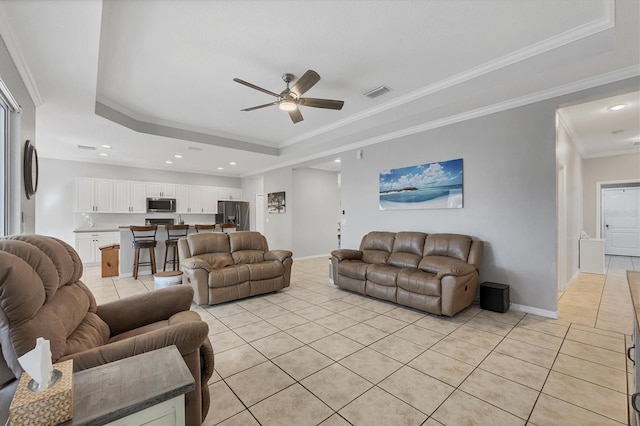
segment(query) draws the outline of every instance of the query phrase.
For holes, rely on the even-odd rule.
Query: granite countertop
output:
[[[119,225],[118,228],[120,229],[116,229],[113,231],[124,230],[128,230],[131,225]],[[202,223],[198,222],[198,225],[216,225],[213,223]],[[164,229],[164,226],[166,225],[160,224],[156,226],[158,226],[158,229]],[[185,224],[193,228],[195,227],[195,224]],[[139,225],[136,224],[132,226],[146,226],[144,225]]]
[[[92,227],[80,227],[77,228],[72,232],[77,233],[82,233],[105,232],[118,232],[118,226],[114,225],[100,225],[102,226]]]
[[[628,283],[630,291],[636,319],[636,321],[640,326],[640,271],[632,271],[628,270],[627,275]]]

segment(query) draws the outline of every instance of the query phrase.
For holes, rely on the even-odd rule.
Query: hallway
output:
[[[578,278],[567,292],[559,292],[559,320],[615,332],[631,335],[633,331],[634,315],[626,277],[626,270],[633,270],[640,271],[640,258],[623,256],[606,256],[606,275],[580,273]]]

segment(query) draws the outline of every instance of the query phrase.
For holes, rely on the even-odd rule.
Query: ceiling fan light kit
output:
[[[286,84],[286,88],[279,94],[273,92],[235,77],[233,81],[278,98],[275,102],[265,104],[247,108],[240,110],[246,112],[274,105],[278,105],[279,109],[287,111],[294,124],[304,120],[297,106],[303,106],[327,109],[341,110],[344,104],[342,100],[336,100],[312,98],[302,98],[301,96],[315,85],[320,79],[319,73],[309,69],[294,85],[291,89],[288,84],[294,79],[294,75],[289,73],[283,74],[282,79]]]

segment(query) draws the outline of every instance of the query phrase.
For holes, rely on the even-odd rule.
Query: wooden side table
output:
[[[185,417],[184,394],[195,389],[195,382],[176,346],[170,346],[136,356],[120,360],[74,374],[73,407],[73,417],[69,425],[140,425],[144,424],[185,425]]]

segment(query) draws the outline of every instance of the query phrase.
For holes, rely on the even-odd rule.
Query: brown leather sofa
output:
[[[480,265],[482,260],[483,242],[468,236],[455,234],[427,234],[420,232],[378,232],[367,233],[362,239],[359,250],[349,250],[345,249],[333,251],[331,259],[334,284],[342,288],[393,302],[439,315],[452,316],[472,303],[476,295]]]
[[[213,351],[208,336],[208,326],[196,312],[190,311],[194,290],[185,286],[175,286],[127,298],[97,306],[94,296],[81,280],[83,268],[80,258],[71,246],[54,238],[35,235],[20,235],[0,239],[0,395],[0,423],[4,424],[8,415],[8,409],[22,371],[17,358],[34,348],[37,336],[49,340],[53,363],[73,359],[73,367],[76,372],[171,345],[177,347],[195,380],[196,388],[185,395],[186,425],[200,425],[207,413],[210,399],[207,383],[214,370]]]
[[[293,260],[291,251],[281,250],[270,251],[265,237],[260,232],[246,231],[239,231],[227,234],[219,232],[199,234],[191,234],[179,240],[178,247],[183,275],[183,284],[190,284],[195,290],[194,300],[198,305],[216,304],[260,294],[276,291],[289,286]]]

